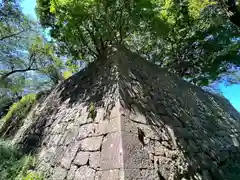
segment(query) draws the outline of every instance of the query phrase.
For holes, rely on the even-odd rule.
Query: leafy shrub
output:
[[[72,72],[68,71],[63,72],[63,75],[64,79],[67,79],[72,76]]]
[[[29,171],[31,172],[28,172],[26,176],[22,177],[21,180],[43,180],[43,178],[41,174],[37,172],[33,171]]]
[[[33,171],[28,172],[35,167],[35,158],[29,155],[23,155],[18,149],[18,148],[11,145],[7,142],[0,141],[0,179],[3,180],[42,180],[40,175]]]
[[[3,115],[4,117],[8,111],[9,107],[13,104],[13,100],[10,96],[3,94],[5,95],[0,96],[0,119]]]
[[[9,138],[14,137],[18,130],[22,125],[23,124],[23,120],[26,116],[35,102],[36,100],[36,94],[28,94],[20,99],[18,102],[12,104],[7,113],[1,120],[1,122],[0,124],[2,124],[0,130],[0,137],[5,138]]]
[[[3,117],[3,120],[6,121],[10,120],[11,118],[16,117],[21,118],[25,116],[34,103],[36,99],[36,94],[29,94],[23,97],[22,98],[22,99],[12,105],[9,110],[5,117]]]

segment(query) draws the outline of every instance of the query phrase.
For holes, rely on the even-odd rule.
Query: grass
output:
[[[22,98],[22,99],[15,103],[11,106],[8,112],[3,118],[4,121],[7,121],[13,118],[14,117],[22,118],[23,117],[27,114],[29,110],[32,106],[34,103],[36,99],[36,94],[29,94],[23,97]]]
[[[37,172],[33,170],[36,164],[35,158],[33,156],[29,155],[24,155],[15,147],[11,145],[9,145],[9,143],[5,141],[0,141],[0,179],[3,180],[43,180],[42,175]]]
[[[10,138],[14,137],[14,136],[22,125],[24,119],[27,115],[36,101],[37,95],[35,94],[28,94],[20,99],[19,101],[13,104],[12,105],[7,113],[0,121],[0,137],[6,138]]]
[[[43,180],[42,175],[33,170],[36,164],[35,158],[33,156],[29,155],[25,155],[20,152],[17,147],[15,147],[11,145],[6,141],[0,141],[0,179],[3,180]]]
[[[36,164],[36,162],[34,156],[30,155],[23,154],[18,148],[12,145],[11,145],[10,141],[4,141],[0,139],[0,180],[43,180],[43,178],[41,174],[33,170]],[[22,119],[24,119],[36,101],[37,96],[35,95],[37,94],[29,94],[25,96],[20,100],[12,105],[9,109],[8,113],[1,119],[3,123],[1,130],[2,131],[8,130],[9,127],[13,127],[10,131],[14,131],[14,128],[15,127],[22,123]],[[13,124],[15,123],[13,122],[17,122],[17,124]]]

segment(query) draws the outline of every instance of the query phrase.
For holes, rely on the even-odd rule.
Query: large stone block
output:
[[[120,170],[118,169],[115,169],[111,170],[107,170],[101,171],[97,171],[96,174],[95,180],[124,180],[124,176],[123,173],[120,173]],[[123,170],[121,170],[122,172],[123,172]]]
[[[79,151],[76,156],[74,160],[74,164],[78,165],[79,166],[86,165],[89,160],[90,152],[85,152]]]
[[[122,140],[122,136],[121,132],[117,132],[113,133],[109,133],[104,139],[102,145],[101,157],[101,161],[100,168],[104,170],[121,168],[123,167],[123,155]]]
[[[64,180],[66,178],[67,174],[67,170],[61,167],[56,167],[54,170],[53,174],[51,178],[51,180]]]
[[[146,150],[145,151],[142,143],[139,139],[138,135],[126,132],[122,132],[122,142],[123,160],[124,168],[131,169],[142,168],[153,169],[153,164],[150,159],[150,155]]]
[[[71,164],[75,157],[79,149],[80,144],[79,142],[75,142],[71,144],[70,144],[65,152],[63,157],[61,161],[61,165],[66,169],[69,169],[71,165]]]
[[[100,150],[101,144],[102,146],[103,136],[99,136],[97,137],[91,137],[84,139],[80,141],[80,149],[83,151],[96,151]]]
[[[96,171],[92,169],[87,166],[81,166],[80,168],[76,170],[74,180],[95,180],[95,177]]]
[[[124,169],[124,180],[161,180],[159,176],[158,177],[158,173],[157,170],[140,169]]]

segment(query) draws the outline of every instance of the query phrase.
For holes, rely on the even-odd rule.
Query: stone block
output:
[[[82,165],[86,165],[89,159],[90,153],[91,152],[85,152],[79,151],[76,156],[74,160],[74,164],[81,166]]]
[[[66,169],[69,169],[71,164],[74,159],[79,148],[79,142],[75,142],[75,143],[70,144],[67,149],[61,161],[61,165]]]
[[[95,180],[122,180],[124,179],[124,177],[121,178],[123,179],[121,179],[120,175],[120,171],[119,169],[115,169],[113,170],[107,170],[101,171],[97,171],[96,174]]]
[[[55,165],[60,163],[63,156],[65,152],[66,147],[64,146],[58,146],[55,152],[54,157],[51,162],[51,165]]]
[[[122,140],[123,158],[124,168],[130,169],[135,168],[149,168],[149,169],[153,168],[153,165],[149,157],[150,155],[143,147],[143,145],[141,141],[139,140],[138,135],[130,133],[124,132],[122,132]]]
[[[64,123],[59,123],[55,126],[52,126],[52,130],[51,133],[54,134],[58,134],[63,133],[66,127],[66,124]]]
[[[94,169],[99,169],[100,168],[101,156],[100,152],[90,152],[89,162],[89,166],[93,168]]]
[[[57,146],[61,140],[62,136],[61,134],[56,134],[58,135],[54,135],[50,136],[50,137],[48,141],[49,141],[48,145],[49,147],[53,146]]]
[[[83,151],[98,151],[100,148],[102,144],[102,142],[103,136],[100,136],[96,137],[91,137],[84,139],[81,141],[80,142],[80,149]]]
[[[39,161],[43,160],[44,161],[50,163],[50,162],[54,157],[56,150],[57,147],[49,147],[51,148],[46,148],[42,149],[39,155]]]
[[[67,180],[73,180],[75,176],[75,173],[77,169],[77,166],[73,165],[70,167],[70,171],[69,169],[67,176]]]
[[[107,169],[113,169],[122,168],[123,166],[122,155],[123,151],[122,147],[121,134],[120,132],[114,132],[116,133],[111,133],[106,136],[103,141],[102,146],[101,157],[101,161],[100,168],[104,170]]]
[[[67,131],[66,132],[63,137],[64,139],[64,144],[67,145],[75,141],[75,139],[76,141],[79,133],[79,127],[75,126],[72,127],[72,128]],[[61,145],[61,142],[60,143]]]
[[[52,177],[51,175],[51,180],[64,180],[66,178],[67,174],[67,170],[61,167],[56,167],[54,170]]]
[[[91,122],[90,124],[86,124],[79,127],[78,128],[78,133],[79,131],[77,138],[79,140],[84,139],[84,138],[92,136],[94,133],[94,126]]]
[[[100,121],[98,124],[94,124],[94,132],[95,130],[94,134],[95,136],[102,135],[109,133],[120,131],[121,125],[119,119],[120,118],[115,118],[113,119]]]
[[[96,174],[95,170],[92,169],[87,166],[81,166],[80,168],[76,170],[74,180],[95,180],[95,174]]]
[[[144,115],[137,111],[138,112],[132,112],[134,111],[130,112],[129,117],[129,119],[134,120],[136,122],[140,123],[147,124],[148,121],[147,120],[145,116],[146,115]]]
[[[124,180],[160,180],[158,174],[156,170],[140,169],[124,169]]]
[[[112,119],[119,118],[120,114],[119,112],[120,108],[120,106],[118,102],[114,104],[116,105],[110,110],[110,115],[109,119],[111,120]]]
[[[161,135],[158,131],[157,133],[158,127],[145,124],[138,123],[126,118],[127,117],[121,116],[121,120],[120,118],[121,124],[121,130],[126,132],[135,133],[133,134],[138,134],[138,129],[141,129],[143,131],[146,138],[154,139],[159,140],[161,139]]]

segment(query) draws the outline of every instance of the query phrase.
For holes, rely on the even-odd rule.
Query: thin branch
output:
[[[3,80],[7,78],[9,76],[15,73],[21,72],[34,71],[39,70],[35,68],[25,68],[27,69],[22,69],[14,70],[5,74],[0,77],[1,80]]]
[[[24,32],[26,30],[21,30],[23,31],[20,31],[16,33],[11,34],[0,38],[0,42],[1,41],[5,39],[13,37],[18,35]]]

